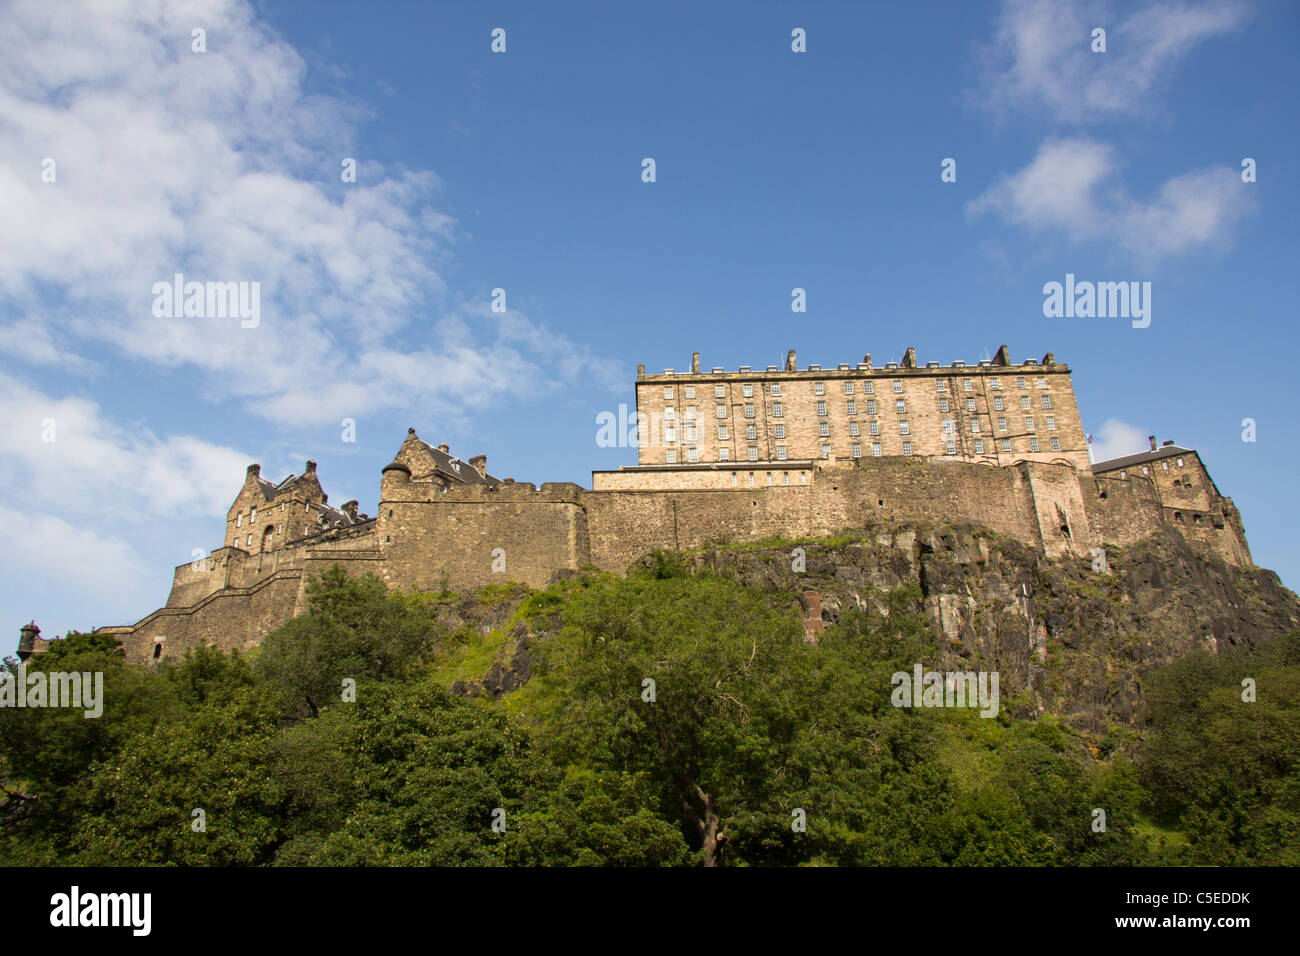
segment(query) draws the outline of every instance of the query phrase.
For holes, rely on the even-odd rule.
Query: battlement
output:
[[[766,380],[802,379],[841,378],[868,373],[879,376],[894,372],[911,375],[935,375],[971,374],[994,369],[1004,372],[1014,372],[1018,370],[1069,372],[1068,366],[1056,362],[1054,354],[1049,352],[1040,359],[1027,358],[1018,364],[1011,362],[1007,346],[1003,344],[993,358],[967,362],[957,359],[946,365],[936,361],[919,365],[914,347],[908,347],[900,360],[873,366],[872,353],[866,353],[860,362],[831,365],[810,364],[801,370],[797,368],[796,351],[791,348],[783,365],[767,365],[761,368],[744,365],[733,371],[717,366],[705,371],[701,369],[698,352],[693,353],[690,370],[682,371],[667,367],[660,373],[646,373],[644,364],[638,364],[636,381],[649,383],[695,381]]]

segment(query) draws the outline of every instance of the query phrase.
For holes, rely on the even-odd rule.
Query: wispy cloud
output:
[[[1236,30],[1251,17],[1249,5],[1231,0],[1150,3],[1135,9],[1130,5],[1064,0],[1006,0],[997,19],[992,39],[978,48],[978,77],[969,102],[1003,116],[1017,110],[1043,114],[1057,121],[1079,123],[1134,115],[1151,109],[1162,89],[1191,51],[1201,43]],[[1099,26],[1107,31],[1107,53],[1093,53],[1090,33]]]
[[[1204,248],[1224,248],[1230,243],[1237,223],[1256,208],[1240,178],[1240,171],[1227,166],[1188,172],[1165,181],[1154,198],[1143,200],[1130,196],[1118,181],[1119,166],[1114,148],[1084,136],[1044,141],[1034,159],[1022,169],[1003,178],[967,204],[966,211],[972,218],[991,213],[1008,223],[1036,233],[1057,233],[1072,241],[1104,241],[1125,249],[1147,262]]]
[[[1141,452],[1149,448],[1148,433],[1138,427],[1114,418],[1106,420],[1093,435],[1092,451],[1093,459],[1098,463],[1116,458]]]
[[[400,406],[447,415],[590,379],[603,363],[582,347],[518,312],[492,325],[476,324],[451,347],[438,320],[465,314],[465,297],[450,294],[444,275],[461,235],[457,223],[435,207],[442,185],[433,171],[389,168],[367,159],[355,133],[368,109],[344,97],[308,92],[305,66],[297,52],[259,23],[245,0],[195,0],[182,6],[18,2],[8,6],[0,27],[0,190],[0,290],[16,307],[11,330],[23,347],[10,354],[35,364],[101,350],[148,364],[194,368],[213,397],[237,396],[251,414],[304,425]],[[178,273],[201,282],[259,282],[262,322],[255,328],[241,328],[238,319],[158,318],[152,313],[153,285]],[[340,180],[343,158],[360,158],[355,184]],[[207,53],[191,52],[191,29],[207,30]],[[472,381],[496,385],[468,394],[448,386]],[[55,160],[56,181],[41,180],[45,158]]]

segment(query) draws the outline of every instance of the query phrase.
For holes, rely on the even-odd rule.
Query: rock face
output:
[[[1274,572],[1231,565],[1189,545],[1177,531],[1166,529],[1127,549],[1107,548],[1104,572],[1095,570],[1093,557],[1048,558],[1010,538],[967,527],[935,526],[875,530],[861,542],[803,542],[803,562],[791,560],[793,548],[707,548],[687,556],[696,569],[709,569],[756,588],[795,594],[804,609],[806,637],[813,641],[848,608],[883,607],[882,593],[909,587],[919,591],[918,607],[931,626],[941,670],[998,670],[1004,704],[1025,713],[1050,711],[1065,715],[1080,732],[1100,732],[1113,723],[1139,724],[1144,680],[1151,671],[1197,648],[1220,652],[1236,647],[1253,647],[1300,626],[1300,598],[1283,586]]]

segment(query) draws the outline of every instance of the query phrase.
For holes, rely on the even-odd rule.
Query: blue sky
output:
[[[1269,3],[682,3],[449,4],[195,1],[182,4],[13,3],[0,23],[0,623],[11,634],[33,617],[46,633],[135,621],[165,601],[173,566],[221,543],[225,512],[252,460],[276,480],[314,458],[331,501],[375,511],[380,472],[411,427],[465,457],[484,451],[495,475],[590,485],[590,471],[634,462],[635,450],[596,447],[596,414],[632,403],[635,367],[683,369],[697,350],[705,367],[778,364],[795,347],[801,364],[896,360],[911,345],[921,361],[974,361],[1006,342],[1015,361],[1051,352],[1071,366],[1084,423],[1105,458],[1143,449],[1148,433],[1196,448],[1241,510],[1256,561],[1297,587],[1299,522],[1289,494],[1300,465],[1293,408],[1296,299],[1300,7]],[[1152,283],[1152,322],[1043,317],[1044,283],[1077,278]],[[260,283],[260,322],[154,316],[152,286],[180,272],[190,279]],[[790,312],[792,288],[806,289],[808,312]],[[956,159],[957,182],[939,181],[943,158]],[[490,310],[491,289],[505,288],[507,313]],[[1090,51],[1092,28],[1106,28],[1106,52]],[[1256,160],[1257,182],[1241,182],[1243,158]],[[807,52],[791,51],[792,29],[806,30]],[[342,182],[341,161],[357,160],[356,183]],[[491,52],[492,29],[506,30],[506,52]],[[656,182],[642,182],[643,158],[656,160]],[[1255,419],[1256,442],[1242,442],[1242,419]],[[343,441],[343,419],[354,420],[356,442]]]

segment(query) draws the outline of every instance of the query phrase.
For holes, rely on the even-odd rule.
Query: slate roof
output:
[[[435,467],[435,472],[451,480],[469,484],[494,485],[502,483],[502,480],[489,474],[483,475],[468,462],[442,451],[421,439],[417,439],[430,455]]]
[[[1098,474],[1145,464],[1180,455],[1193,455],[1196,451],[1177,445],[1166,445],[1154,451],[1150,450],[1093,464],[1092,468],[1093,474]]]

